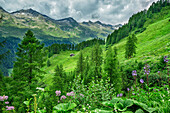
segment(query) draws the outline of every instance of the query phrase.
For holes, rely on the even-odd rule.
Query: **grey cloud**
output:
[[[44,14],[49,14],[51,9],[50,5],[48,3],[44,2],[40,2],[40,4],[42,7],[42,11],[46,13]]]
[[[81,14],[88,15],[90,13],[91,13],[98,9],[98,0],[76,0],[73,2],[72,9],[73,7],[76,11],[80,11],[83,13]]]
[[[101,16],[97,13],[93,13],[95,14],[92,14],[91,18],[94,19],[99,19],[100,17]]]
[[[43,14],[45,14],[55,19],[60,19],[68,17],[72,17],[78,21],[80,22],[89,20],[94,21],[98,20],[107,23],[113,24],[117,24],[121,23],[122,24],[128,21],[129,17],[133,14],[138,12],[144,9],[146,9],[154,2],[158,0],[0,0],[0,5],[6,10],[10,12],[22,9],[26,9],[31,8]]]

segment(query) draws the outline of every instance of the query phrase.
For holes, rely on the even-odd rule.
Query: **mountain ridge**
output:
[[[77,43],[90,39],[96,38],[100,38],[105,39],[109,33],[113,32],[113,30],[117,28],[109,24],[106,24],[99,21],[93,22],[88,26],[80,22],[77,22],[73,17],[69,17],[57,20],[56,20],[33,9],[23,9],[9,13],[1,7],[0,10],[0,14],[4,15],[1,26],[3,26],[3,28],[1,31],[1,35],[4,37],[10,37],[8,36],[18,37],[22,38],[23,35],[26,31],[26,29],[31,29],[34,33],[37,38],[42,40],[43,41],[58,41],[63,42],[68,41],[72,43]],[[15,31],[16,32],[14,32],[8,29],[11,29]]]
[[[78,23],[87,23],[83,21],[84,22],[78,22],[72,17],[68,17],[60,19],[54,19],[50,17],[35,10],[31,8],[27,9],[23,9],[12,12],[10,14],[22,13],[26,12],[24,13],[30,13],[34,15],[35,16],[40,16],[38,15],[44,16],[44,17],[53,19],[55,21],[64,21],[65,20],[72,21],[76,22],[75,21]],[[104,23],[99,21],[100,20],[93,22],[89,20],[89,22],[95,23],[98,24],[105,26],[108,26],[113,27],[118,25],[113,25]],[[122,24],[117,24],[120,25]]]

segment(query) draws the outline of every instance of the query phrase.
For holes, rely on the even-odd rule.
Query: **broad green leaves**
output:
[[[100,109],[96,109],[91,112],[93,113],[114,113],[110,110],[104,110]]]
[[[114,98],[110,101],[108,101],[101,103],[106,106],[111,107],[115,110],[118,110],[116,111],[127,113],[125,112],[130,113],[130,112],[141,113],[147,112],[151,113],[157,110],[157,108],[149,108],[146,104],[139,102],[135,100],[130,99],[126,99],[124,100],[120,98]]]
[[[58,104],[58,105],[53,107],[53,109],[55,109],[57,111],[68,111],[74,109],[77,105],[74,103],[62,103]]]
[[[120,111],[126,111],[128,107],[132,106],[133,105],[133,101],[129,99],[125,100],[120,100],[118,104],[117,102],[114,107]]]

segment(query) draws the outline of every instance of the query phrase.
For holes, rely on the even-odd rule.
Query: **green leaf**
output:
[[[139,109],[134,112],[136,113],[143,113],[145,112],[141,109]]]
[[[28,106],[29,105],[29,101],[24,101],[23,103]]]
[[[113,107],[115,105],[109,101],[102,102],[103,105],[109,106]]]
[[[111,101],[111,103],[115,104],[116,103],[121,100],[123,99],[119,98],[113,98]]]
[[[147,110],[148,108],[148,106],[146,104],[139,102],[135,100],[133,100],[134,104],[141,107],[142,109]]]
[[[126,99],[128,100],[124,100],[123,102],[121,101],[119,102],[122,102],[123,106],[127,108],[128,107],[132,106],[133,105],[133,101],[130,99]]]
[[[62,103],[58,104],[59,105],[52,107],[58,111],[67,111],[71,110],[77,106],[75,103]]]
[[[122,103],[116,103],[114,107],[116,108],[114,109],[118,109],[119,111],[123,111],[121,110],[125,111]]]
[[[93,113],[112,113],[112,111],[110,110],[104,110],[100,109],[96,109],[91,112]]]
[[[57,104],[59,105],[52,107],[55,109],[59,111],[66,111],[67,109],[67,103],[60,103],[62,104]]]
[[[38,110],[37,113],[46,113],[46,110],[44,109],[40,110]]]
[[[120,111],[126,111],[128,107],[132,106],[133,105],[133,101],[129,99],[125,100],[120,100],[118,104],[117,102],[115,105],[115,108],[119,110]]]
[[[106,101],[101,103],[107,106],[114,107],[115,104],[121,100],[123,99],[120,98],[114,98],[110,101]]]
[[[67,109],[68,110],[74,109],[77,105],[74,103],[70,103]]]
[[[124,113],[134,113],[131,111],[124,111],[126,112],[121,112]]]
[[[157,108],[149,108],[146,110],[150,113],[154,112]]]
[[[148,106],[146,104],[133,100],[134,104],[141,107],[143,109],[149,112],[150,113],[154,112],[157,108],[148,108]]]

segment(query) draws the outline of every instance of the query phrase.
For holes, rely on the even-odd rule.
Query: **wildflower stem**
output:
[[[168,64],[167,62],[167,67],[168,73],[167,71],[168,79],[168,84],[170,88],[170,86],[169,77],[170,79],[169,75],[169,71]]]
[[[135,88],[137,92],[137,90],[136,80],[136,76],[135,78]]]
[[[37,105],[37,99],[35,94],[34,96],[34,113],[36,113]]]
[[[148,92],[148,99],[149,97],[149,84],[148,73],[147,76],[147,80]]]

